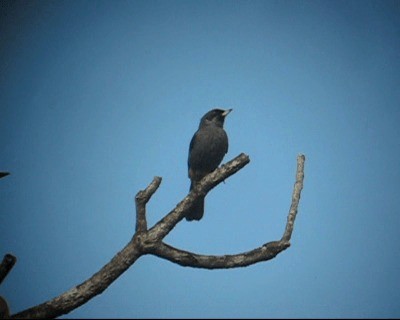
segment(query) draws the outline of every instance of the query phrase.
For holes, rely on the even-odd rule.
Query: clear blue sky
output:
[[[306,154],[305,184],[290,248],[273,260],[240,269],[214,271],[185,268],[153,256],[142,257],[104,292],[66,317],[183,317],[302,317],[400,317],[400,214],[398,184],[400,180],[400,5],[398,1],[42,1],[18,2],[0,1],[0,170],[12,172],[0,181],[0,254],[13,253],[19,260],[0,288],[0,294],[8,299],[13,313],[53,298],[88,278],[112,258],[132,237],[135,225],[134,195],[149,184],[156,174],[164,179],[148,206],[148,221],[151,226],[172,209],[188,193],[187,156],[189,143],[202,115],[213,107],[234,108],[224,124],[231,143],[225,162],[245,151],[251,158],[250,164],[211,192],[206,199],[205,217],[198,223],[182,221],[164,241],[185,250],[206,254],[231,254],[246,251],[280,238],[284,231],[294,180],[297,154]]]

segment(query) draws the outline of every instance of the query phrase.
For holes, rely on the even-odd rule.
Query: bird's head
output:
[[[201,119],[200,124],[200,128],[204,125],[214,124],[220,127],[223,127],[224,122],[225,118],[233,109],[229,109],[225,110],[221,109],[213,109],[205,114]]]

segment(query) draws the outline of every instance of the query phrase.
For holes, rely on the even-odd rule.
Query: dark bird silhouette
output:
[[[226,133],[223,128],[225,118],[233,109],[224,110],[218,109],[214,109],[206,113],[202,118],[201,117],[199,128],[193,136],[189,146],[188,167],[188,175],[191,180],[190,190],[192,190],[199,181],[218,167],[228,150],[228,138]],[[193,205],[192,209],[190,211],[186,216],[186,220],[190,221],[195,220],[199,220],[203,217],[204,211],[204,197],[200,197]]]

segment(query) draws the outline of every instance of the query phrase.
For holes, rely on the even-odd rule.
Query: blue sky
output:
[[[172,209],[188,193],[187,156],[189,143],[202,115],[213,107],[234,108],[225,123],[230,145],[224,163],[243,152],[250,156],[250,164],[213,190],[206,198],[205,216],[199,223],[182,221],[164,240],[178,248],[204,254],[232,254],[249,250],[282,237],[290,204],[298,153],[306,156],[304,188],[292,240],[292,246],[273,260],[240,269],[211,271],[181,267],[153,256],[142,257],[102,294],[66,316],[72,318],[89,317],[150,318],[239,317],[288,318],[400,317],[400,213],[397,188],[400,177],[400,6],[398,1],[48,1],[16,2],[0,1],[0,170],[12,172],[0,181],[0,254],[13,253],[19,260],[0,288],[0,295],[6,297],[14,313],[53,298],[90,277],[114,256],[132,237],[135,226],[134,195],[159,175],[164,180],[148,205],[148,222],[151,226]]]

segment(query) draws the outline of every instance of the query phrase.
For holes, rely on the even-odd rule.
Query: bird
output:
[[[191,181],[190,190],[194,188],[198,182],[208,174],[214,171],[219,166],[228,150],[228,137],[223,127],[225,118],[233,109],[222,110],[224,109],[213,109],[209,111],[201,118],[198,130],[195,133],[192,138],[189,146],[188,165],[188,175]],[[204,196],[200,196],[194,203],[191,209],[186,215],[186,220],[191,221],[195,220],[198,221],[203,217],[204,211]]]

